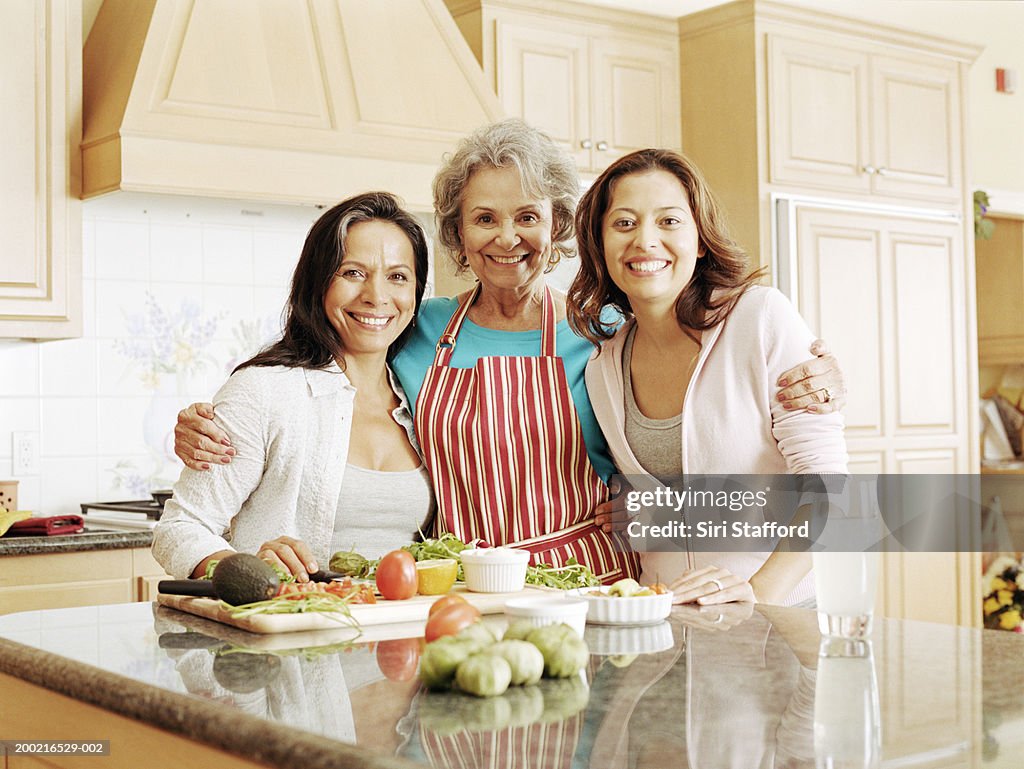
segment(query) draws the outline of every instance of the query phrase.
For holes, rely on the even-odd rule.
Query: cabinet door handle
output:
[[[596,150],[603,152],[608,150],[608,143],[605,141],[599,141],[596,146]]]
[[[885,176],[889,175],[889,171],[886,167],[882,166],[884,167],[879,167],[877,170],[877,174],[881,176]]]
[[[870,165],[865,165],[862,169],[866,174],[872,175],[878,172],[878,171],[874,166]]]
[[[593,146],[593,142],[589,139],[584,139],[580,141],[580,147],[583,149],[589,149]]]

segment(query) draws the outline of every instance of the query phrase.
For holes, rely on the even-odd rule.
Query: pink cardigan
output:
[[[775,396],[780,373],[809,358],[808,348],[815,337],[787,298],[775,289],[755,285],[742,296],[725,322],[702,333],[702,350],[683,405],[681,453],[683,473],[699,474],[847,473],[847,460],[842,414],[817,415],[804,410],[786,411]],[[593,355],[586,369],[586,383],[593,407],[619,473],[630,476],[647,476],[626,442],[624,427],[624,384],[621,361],[625,337],[635,321],[629,321]],[[686,570],[715,564],[749,579],[765,560],[768,553],[744,552],[715,553],[691,552],[683,553],[644,553],[642,558],[644,580],[669,582]],[[795,604],[815,595],[810,573],[783,603]]]

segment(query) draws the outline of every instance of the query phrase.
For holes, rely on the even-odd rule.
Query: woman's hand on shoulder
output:
[[[826,342],[820,339],[814,341],[810,347],[810,353],[816,357],[806,361],[784,372],[776,383],[781,389],[778,394],[779,399],[787,410],[806,409],[812,413],[825,414],[841,411],[846,401],[846,388],[843,373],[837,359],[830,351]]]
[[[211,463],[228,464],[235,453],[228,436],[213,420],[215,408],[210,403],[194,403],[185,409],[179,412],[174,430],[175,441],[174,448],[175,453],[184,464],[193,470],[209,470]]]
[[[757,599],[750,582],[725,569],[713,566],[709,566],[684,573],[669,585],[674,595],[673,604],[695,603],[702,606],[738,602],[756,603]]]
[[[308,545],[301,540],[285,536],[280,537],[263,543],[257,553],[259,557],[272,565],[293,575],[299,583],[309,581],[309,573],[318,571],[318,566],[314,556]]]
[[[612,497],[595,508],[595,524],[607,533],[616,532],[621,533],[625,531],[629,523],[636,516],[626,511],[626,496],[622,491],[622,487],[618,479],[612,479],[609,484]]]

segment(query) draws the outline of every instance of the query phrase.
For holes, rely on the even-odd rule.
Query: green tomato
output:
[[[493,632],[482,623],[478,621],[471,624],[456,634],[455,638],[468,644],[475,646],[478,651],[483,651],[489,649],[497,640]]]
[[[455,636],[445,636],[426,645],[421,655],[419,663],[419,675],[422,682],[430,689],[441,689],[448,688],[454,680],[458,666],[477,650],[473,644],[458,640]]]
[[[461,691],[481,697],[492,697],[503,694],[507,689],[511,680],[511,669],[508,663],[504,658],[487,653],[478,653],[472,655],[458,665],[455,678],[456,683]]]
[[[573,628],[563,623],[536,628],[526,639],[539,649],[544,659],[544,676],[551,678],[567,678],[576,674],[585,666],[589,658],[589,649]]]
[[[540,680],[544,671],[544,657],[538,648],[528,641],[522,640],[504,640],[491,646],[487,652],[503,657],[509,664],[512,672],[511,685],[527,685],[535,683]]]
[[[544,708],[539,721],[543,723],[549,723],[561,721],[574,716],[586,707],[589,699],[589,690],[578,675],[570,679],[543,680],[537,686],[543,696]]]
[[[530,633],[537,629],[537,626],[527,619],[517,619],[510,623],[503,636],[503,640],[526,640]]]

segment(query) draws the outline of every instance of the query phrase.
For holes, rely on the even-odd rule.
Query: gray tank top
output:
[[[353,550],[369,559],[375,559],[418,538],[418,532],[430,535],[434,511],[434,499],[427,471],[423,465],[413,470],[389,472],[370,470],[347,463],[339,498],[332,542],[331,553]]]
[[[622,361],[624,382],[625,430],[626,441],[641,466],[650,474],[665,484],[682,476],[681,436],[682,414],[665,419],[651,419],[642,413],[636,403],[632,388],[630,369],[635,327],[629,331],[624,347]]]

